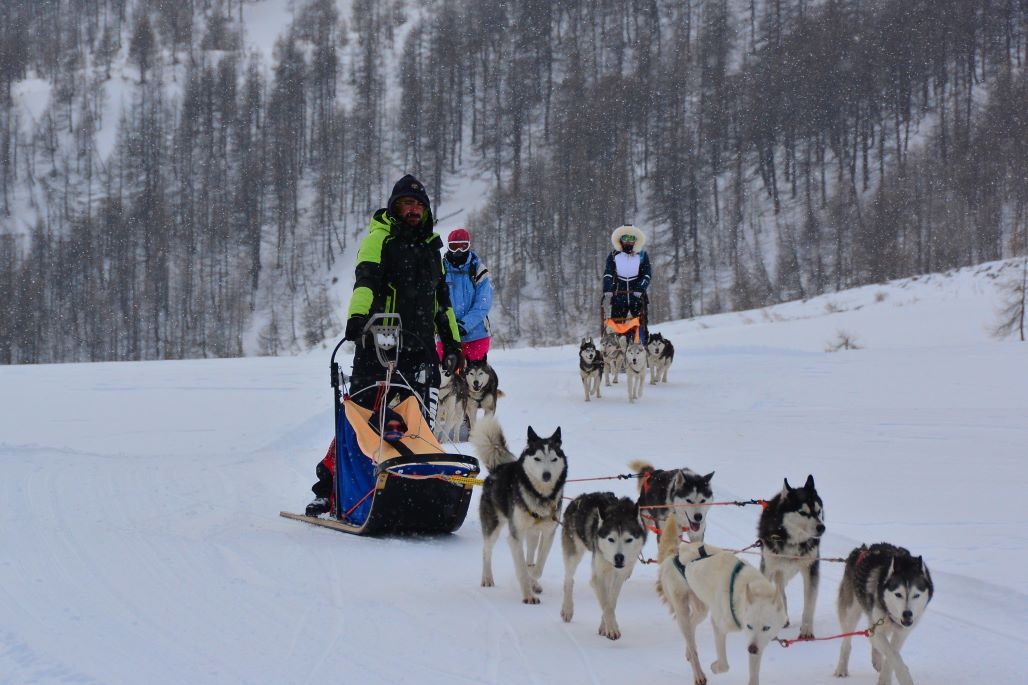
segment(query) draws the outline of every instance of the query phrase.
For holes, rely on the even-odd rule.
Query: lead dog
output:
[[[647,361],[650,371],[650,384],[657,384],[658,381],[667,383],[668,371],[674,357],[674,348],[670,341],[666,339],[659,333],[651,333],[646,343]]]
[[[630,402],[641,399],[645,382],[647,363],[646,349],[641,342],[633,341],[628,344],[625,353],[626,383],[628,387],[628,393]]]
[[[802,573],[804,584],[804,603],[799,634],[800,639],[813,637],[813,618],[817,597],[819,572],[820,537],[824,532],[822,500],[817,493],[812,475],[808,475],[805,485],[800,488],[792,488],[785,478],[783,490],[767,502],[758,523],[758,538],[761,544],[761,570],[768,578],[780,572],[783,588],[798,573]]]
[[[561,448],[561,431],[559,426],[550,438],[539,438],[530,426],[527,431],[527,446],[518,458],[508,450],[501,426],[494,417],[486,416],[481,419],[471,431],[471,440],[479,457],[490,472],[484,483],[479,509],[484,541],[481,586],[494,587],[491,559],[493,547],[504,525],[508,528],[508,541],[524,604],[536,604],[540,601],[536,595],[542,591],[539,580],[551,547],[560,515],[563,492],[567,471],[567,460]],[[534,564],[531,568],[529,559],[535,555]]]
[[[686,641],[686,657],[692,667],[695,685],[706,685],[707,680],[699,660],[694,630],[710,612],[718,659],[709,666],[714,673],[726,673],[729,669],[726,651],[726,634],[742,630],[748,642],[749,666],[749,685],[759,685],[759,673],[763,651],[788,621],[779,576],[774,585],[751,565],[718,548],[698,542],[678,543],[678,527],[672,516],[659,544],[657,593],[669,607]]]
[[[600,399],[600,392],[601,380],[604,369],[604,362],[601,354],[593,342],[592,338],[584,338],[580,344],[579,355],[579,361],[580,375],[585,393],[585,401],[589,402],[593,394]]]
[[[668,517],[673,513],[679,528],[687,531],[690,541],[703,541],[706,527],[706,515],[713,497],[710,482],[715,472],[702,476],[687,468],[669,470],[655,469],[650,463],[636,459],[628,464],[630,470],[638,476],[638,503],[645,516],[652,518],[658,530],[662,530]]]
[[[918,623],[933,595],[934,588],[929,571],[921,556],[913,557],[907,549],[884,543],[879,543],[854,549],[847,558],[843,578],[839,588],[837,609],[843,633],[853,632],[862,612],[866,614],[869,624],[874,630],[870,638],[872,649],[872,665],[880,672],[877,685],[889,685],[893,671],[900,685],[914,685],[909,670],[900,655],[900,649]],[[848,677],[848,664],[851,648],[851,637],[845,637],[841,643],[839,660],[834,676]]]
[[[564,513],[561,539],[565,570],[561,616],[565,622],[571,622],[574,612],[573,597],[574,575],[583,555],[588,551],[592,552],[592,570],[590,583],[603,611],[598,633],[612,640],[620,639],[621,633],[615,617],[616,606],[623,584],[631,575],[646,538],[646,530],[641,521],[637,504],[627,497],[618,498],[611,492],[581,494],[570,503]]]

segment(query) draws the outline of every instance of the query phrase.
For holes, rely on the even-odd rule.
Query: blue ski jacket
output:
[[[468,257],[462,265],[456,266],[447,259],[444,259],[446,271],[445,277],[449,290],[451,305],[458,323],[467,331],[461,338],[464,343],[490,336],[487,317],[492,304],[493,292],[488,270],[482,267],[480,259],[474,251],[470,251]]]

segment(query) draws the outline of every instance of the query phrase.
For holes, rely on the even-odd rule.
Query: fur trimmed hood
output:
[[[615,250],[619,252],[621,251],[620,241],[622,236],[629,234],[637,236],[634,248],[634,252],[637,254],[641,252],[645,246],[646,242],[646,237],[644,232],[638,227],[631,225],[622,225],[614,230],[611,236],[611,243]]]

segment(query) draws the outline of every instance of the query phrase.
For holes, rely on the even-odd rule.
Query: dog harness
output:
[[[739,630],[742,627],[735,612],[734,601],[734,588],[738,574],[742,569],[745,563],[738,559],[736,564],[732,571],[730,578],[729,591],[729,606],[732,618]],[[673,562],[676,568],[688,584],[686,565],[681,563],[677,553],[673,558]],[[690,564],[711,557],[706,551],[705,546],[701,545],[698,549],[700,556],[696,559],[689,562]]]
[[[676,568],[686,581],[688,584],[688,579],[686,573],[686,566],[682,564],[678,555],[676,554],[673,558],[673,562]],[[704,545],[701,545],[697,550],[700,555],[698,558],[691,561],[688,563],[693,563],[710,557],[711,555],[707,553]]]
[[[732,618],[738,628],[741,629],[742,627],[736,615],[734,604],[734,588],[737,576],[744,566],[743,562],[740,559],[736,564],[731,574],[729,592],[729,605]]]

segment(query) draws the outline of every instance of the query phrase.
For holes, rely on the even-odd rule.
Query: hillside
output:
[[[471,229],[496,285],[495,336],[508,344],[568,343],[593,326],[598,280],[612,228],[631,221],[647,232],[656,276],[650,290],[653,321],[755,308],[902,277],[1014,257],[1028,246],[1028,179],[1025,7],[1019,3],[968,3],[961,0],[734,0],[552,3],[533,0],[214,0],[200,4],[143,0],[8,0],[0,11],[0,363],[173,359],[301,352],[341,329],[356,241],[398,177],[412,171],[430,188],[442,231],[462,223]]]
[[[562,563],[555,550],[543,576],[543,604],[521,605],[505,544],[496,545],[496,588],[479,588],[481,537],[475,507],[457,534],[439,539],[365,539],[287,521],[277,511],[302,509],[332,428],[326,349],[292,357],[0,367],[6,409],[0,413],[0,597],[0,684],[39,685],[62,682],[120,684],[361,682],[366,683],[682,683],[690,680],[680,634],[653,591],[655,567],[640,565],[625,587],[617,613],[624,637],[613,643],[596,635],[599,611],[588,585],[588,562],[578,569],[575,620],[565,625],[558,616]],[[975,268],[859,289],[776,307],[659,325],[678,350],[668,385],[647,388],[639,404],[628,405],[623,383],[587,405],[582,400],[574,346],[497,350],[490,355],[506,392],[497,413],[513,448],[521,448],[527,424],[546,434],[561,425],[572,479],[623,474],[630,458],[647,458],[659,466],[713,470],[716,499],[760,499],[813,473],[826,508],[825,556],[845,555],[857,543],[888,540],[923,555],[935,579],[936,597],[903,652],[917,683],[1015,685],[1023,680],[1023,617],[1028,605],[1021,581],[1028,554],[1023,458],[1028,436],[1028,359],[1023,343],[991,339],[1003,262]],[[834,641],[780,648],[773,645],[764,660],[763,684],[829,683],[838,652]],[[709,514],[708,541],[741,548],[755,539],[756,508],[721,507]],[[842,569],[825,562],[815,623],[819,636],[838,632],[833,600]],[[727,639],[732,671],[711,681],[727,685],[746,682],[744,649],[737,635]],[[865,641],[856,640],[849,683],[875,683]],[[633,494],[632,481],[569,483],[568,496],[598,488]],[[843,328],[864,347],[832,354],[823,351]],[[712,638],[706,624],[699,632],[701,659],[713,660]],[[789,587],[791,607],[800,606],[799,580]]]

